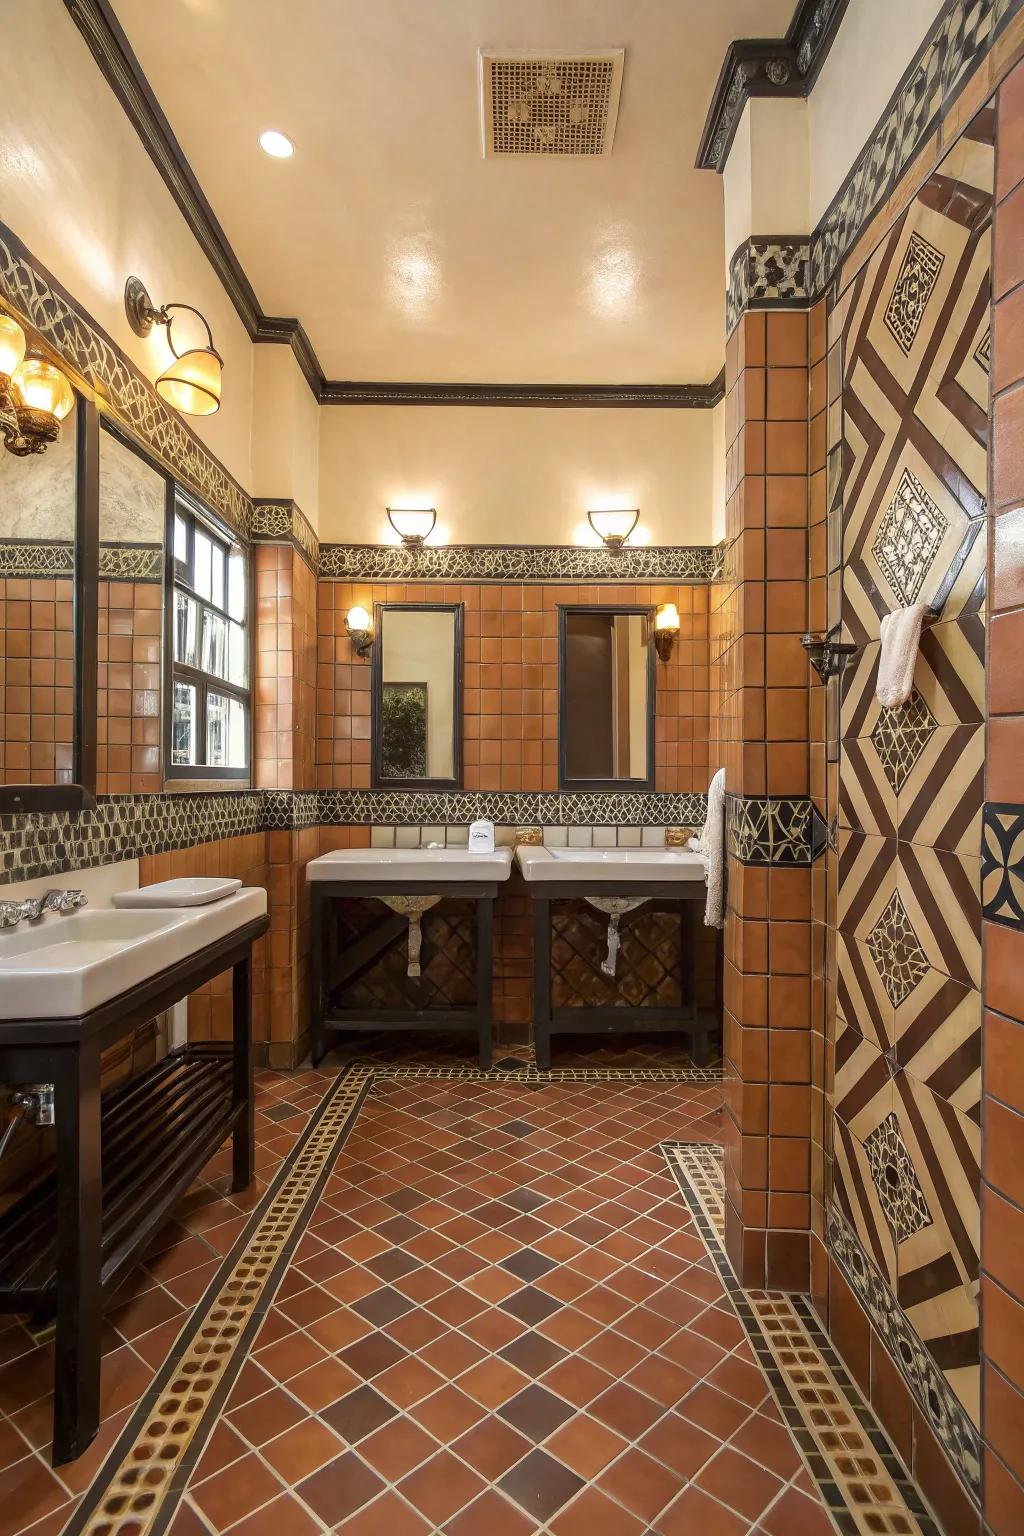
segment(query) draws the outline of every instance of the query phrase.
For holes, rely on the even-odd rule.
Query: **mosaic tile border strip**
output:
[[[616,1068],[569,1067],[541,1070],[528,1061],[515,1060],[505,1067],[500,1062],[490,1069],[451,1067],[384,1065],[375,1067],[376,1076],[399,1080],[428,1080],[490,1082],[507,1086],[511,1083],[538,1085],[566,1083],[666,1083],[685,1082],[720,1086],[724,1079],[722,1067],[648,1068],[637,1067]]]
[[[142,1536],[164,1529],[217,1421],[215,1416],[248,1357],[249,1348],[287,1271],[288,1264],[373,1081],[373,1068],[350,1065],[335,1079],[201,1299],[197,1303],[144,1398],[139,1403],[81,1505],[65,1528],[64,1536]]]
[[[73,577],[75,569],[75,541],[36,541],[24,539],[6,538],[0,540],[0,578],[15,579],[52,579],[60,577]]]
[[[908,1320],[899,1303],[842,1212],[831,1202],[827,1208],[827,1238],[829,1250],[897,1367],[966,1492],[975,1503],[980,1503],[981,1477],[981,1436]]]
[[[809,866],[820,857],[827,845],[827,825],[810,797],[745,797],[726,795],[726,837],[729,856],[745,865]]]
[[[252,508],[250,531],[253,542],[290,542],[316,573],[318,566],[320,545],[318,538],[311,525],[296,503],[288,499],[255,499]]]
[[[69,370],[97,393],[107,408],[179,478],[217,511],[240,536],[248,538],[251,499],[185,424],[181,417],[160,400],[148,381],[102,329],[4,224],[0,224],[0,297],[22,321],[39,333],[60,357]]]
[[[825,1335],[805,1298],[777,1292],[747,1291],[740,1286],[727,1256],[724,1235],[724,1179],[721,1148],[705,1143],[662,1143],[665,1160],[695,1219],[695,1223],[789,1429],[841,1536],[941,1536],[888,1438]]]
[[[318,571],[321,579],[349,581],[436,580],[451,582],[650,580],[709,582],[719,579],[721,568],[721,546],[629,546],[614,554],[605,549],[568,545],[511,546],[499,545],[454,545],[416,548],[380,545],[321,544]]]
[[[840,189],[810,238],[809,288],[814,297],[821,295],[866,224],[891,192],[930,134],[949,112],[963,87],[1012,18],[1021,10],[1024,0],[948,0]]]
[[[99,580],[152,583],[163,582],[165,572],[164,545],[149,543],[100,544],[99,557]]]
[[[983,817],[981,870],[983,915],[988,920],[1019,929],[1024,929],[1024,806],[1005,803],[989,803],[984,806]]]
[[[294,831],[317,826],[408,825],[464,825],[483,817],[508,826],[633,826],[661,828],[703,824],[706,806],[705,795],[668,793],[546,794],[445,794],[408,791],[249,791],[114,796],[101,798],[95,811],[55,815],[36,813],[0,817],[0,881],[33,878],[103,865],[263,831]]]
[[[777,308],[803,308],[809,304],[808,273],[810,250],[808,236],[750,236],[731,257],[726,299],[726,335],[730,334],[743,313],[749,310]]]

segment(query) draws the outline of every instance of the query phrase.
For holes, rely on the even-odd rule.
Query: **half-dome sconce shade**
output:
[[[587,511],[588,521],[608,549],[616,551],[623,547],[637,527],[640,515],[639,509],[596,509]]]
[[[154,324],[166,326],[168,345],[174,357],[155,380],[155,390],[162,400],[183,414],[202,416],[213,414],[220,408],[223,360],[214,347],[211,328],[202,313],[190,305],[174,302],[156,309],[140,279],[133,276],[128,279],[125,290],[125,309],[132,328],[139,337],[148,337]],[[195,315],[206,330],[207,346],[178,351],[174,344],[172,330],[174,317],[172,311],[186,312]]]
[[[392,508],[388,506],[387,515],[391,526],[401,539],[404,545],[416,547],[422,545],[436,526],[437,514],[435,509]]]
[[[74,393],[68,380],[56,365],[39,356],[26,355],[26,338],[21,326],[12,316],[0,313],[0,437],[9,452],[21,458],[40,453],[60,437],[60,424],[74,407]]]

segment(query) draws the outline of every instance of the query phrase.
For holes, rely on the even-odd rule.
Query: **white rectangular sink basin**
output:
[[[47,1019],[73,1017],[87,1013],[258,918],[268,910],[266,890],[252,886],[205,907],[150,910],[85,909],[69,914],[46,913],[36,924],[23,920],[16,928],[0,931],[0,1019]]]
[[[706,860],[699,854],[676,848],[600,848],[519,846],[516,856],[524,877],[529,882],[581,882],[595,880],[609,883],[647,881],[704,881]]]
[[[416,881],[440,886],[447,882],[490,882],[507,880],[511,870],[512,850],[503,846],[492,853],[472,853],[464,848],[378,848],[337,850],[314,859],[306,865],[306,877],[309,882],[339,882],[395,884]]]

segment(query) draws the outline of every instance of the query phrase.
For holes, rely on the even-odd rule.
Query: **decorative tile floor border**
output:
[[[249,1346],[261,1326],[374,1077],[374,1068],[352,1063],[334,1080],[307,1126],[190,1317],[151,1386],[138,1405],[85,1498],[66,1527],[64,1536],[155,1536],[167,1526],[216,1422],[219,1411],[248,1356]]]
[[[735,1276],[725,1248],[724,1184],[721,1149],[705,1143],[662,1143],[663,1153],[680,1189],[789,1428],[841,1536],[939,1536],[939,1531],[894,1449],[803,1299],[789,1294],[743,1290]]]
[[[437,1080],[491,1082],[507,1086],[514,1082],[528,1086],[567,1083],[666,1083],[685,1082],[714,1084],[724,1081],[721,1067],[651,1068],[637,1067],[619,1068],[569,1067],[540,1070],[527,1061],[511,1060],[507,1065],[499,1062],[494,1068],[409,1066],[383,1064],[375,1068],[376,1076],[400,1080]]]

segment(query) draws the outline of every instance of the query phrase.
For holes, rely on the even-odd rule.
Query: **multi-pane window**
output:
[[[169,773],[178,777],[243,777],[249,765],[248,568],[244,550],[179,489],[175,495],[172,532],[172,587],[170,595],[171,672]]]

